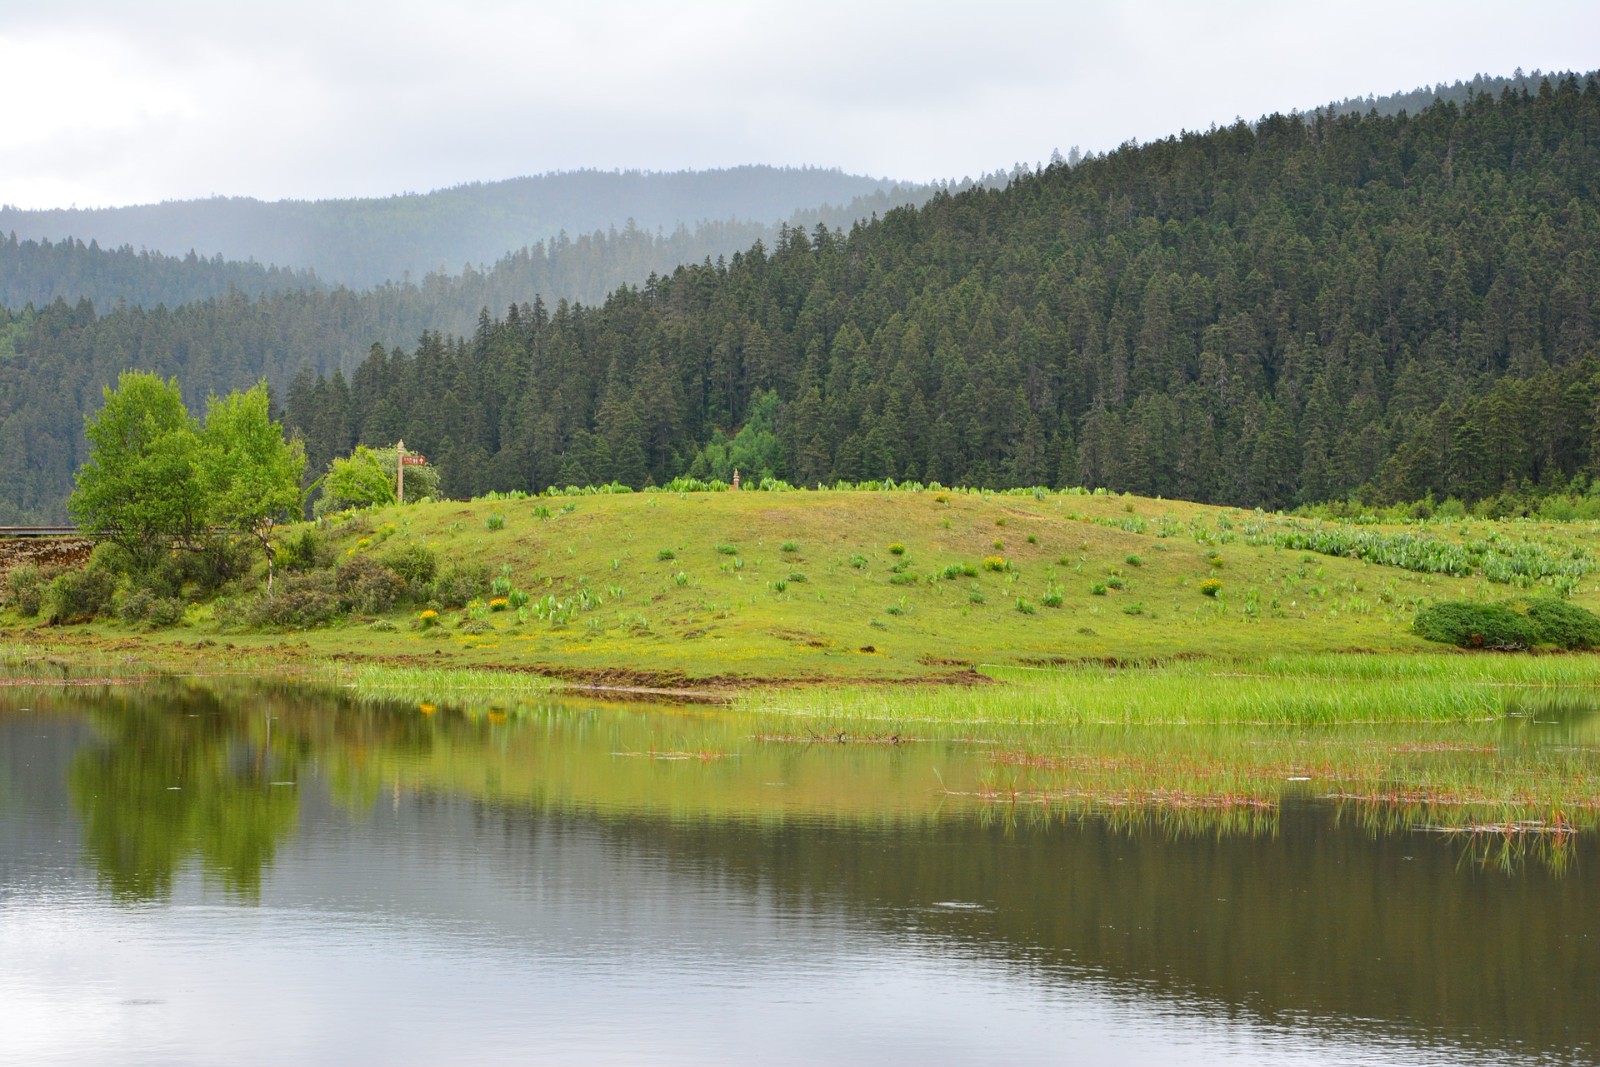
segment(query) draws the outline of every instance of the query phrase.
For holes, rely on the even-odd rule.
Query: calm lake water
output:
[[[0,693],[0,1062],[21,1064],[972,1063],[1215,1064],[1595,1063],[1600,1057],[1600,893],[1591,840],[1579,839],[1562,864],[1483,865],[1459,839],[1413,831],[1380,832],[1312,799],[1287,799],[1268,822],[1243,830],[1026,816],[953,801],[944,786],[981,776],[984,754],[954,741],[888,746],[786,744],[727,712],[543,702],[532,712],[467,716],[429,705],[377,706],[286,690],[207,689],[179,684],[145,690]]]

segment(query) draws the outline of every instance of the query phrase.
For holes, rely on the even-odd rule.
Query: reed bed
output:
[[[556,681],[538,674],[465,668],[438,668],[380,665],[350,665],[329,663],[322,666],[318,676],[309,680],[314,684],[332,685],[351,690],[359,698],[371,700],[419,701],[437,705],[442,703],[461,704],[487,700],[494,703],[514,702],[526,697],[546,697],[559,686]]]
[[[121,684],[146,680],[157,673],[152,667],[132,657],[97,651],[69,656],[46,653],[35,647],[8,642],[0,644],[0,686],[78,685]]]
[[[838,687],[757,692],[744,695],[739,703],[748,710],[820,720],[832,725],[865,722],[895,724],[962,723],[977,727],[1188,724],[1310,725],[1489,721],[1504,716],[1509,700],[1550,692],[1600,695],[1600,659],[1591,655],[1545,656],[1353,654],[1276,657],[1244,661],[1179,661],[1150,665],[1072,664],[1046,668],[983,667],[986,676],[1005,684],[969,687]]]

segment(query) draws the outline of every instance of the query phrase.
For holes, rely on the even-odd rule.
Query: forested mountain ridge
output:
[[[1363,97],[1351,97],[1324,105],[1339,114],[1376,112],[1382,115],[1395,115],[1402,111],[1414,114],[1438,101],[1464,104],[1473,95],[1489,94],[1497,96],[1506,91],[1537,92],[1543,82],[1557,83],[1569,77],[1582,81],[1596,72],[1566,71],[1544,72],[1536,68],[1529,74],[1519,69],[1509,76],[1494,76],[1481,73],[1471,78],[1450,83],[1440,82],[1430,86],[1425,85],[1409,91],[1400,91],[1380,96],[1369,94]]]
[[[0,307],[20,309],[28,305],[43,306],[60,299],[73,303],[86,299],[104,312],[122,303],[151,307],[161,304],[172,306],[210,299],[235,291],[254,297],[290,289],[324,287],[314,273],[267,266],[251,261],[226,261],[219,255],[203,260],[192,252],[182,257],[135,250],[129,245],[110,249],[73,239],[37,241],[0,233]]]
[[[464,268],[458,275],[443,271],[359,290],[325,284],[315,274],[220,259],[181,258],[123,248],[110,250],[72,240],[53,242],[0,237],[0,307],[42,310],[59,299],[72,306],[87,299],[101,315],[124,304],[147,309],[204,303],[237,293],[260,300],[301,289],[320,294],[304,300],[314,318],[325,303],[351,307],[327,332],[320,352],[267,354],[262,372],[278,378],[286,360],[320,369],[352,368],[372,343],[410,343],[424,330],[452,333],[471,332],[481,310],[534,300],[598,303],[621,285],[643,283],[653,274],[669,274],[680,265],[723,257],[775,238],[781,227],[741,221],[705,222],[664,234],[640,229],[630,219],[622,227],[571,238],[564,234],[503,255],[486,269]],[[800,211],[793,218],[815,222],[821,211]]]
[[[727,461],[719,436],[741,431],[777,474],[798,482],[887,476],[994,485],[1074,482],[1198,500],[1271,506],[1364,493],[1385,497],[1482,496],[1525,482],[1553,486],[1591,469],[1600,284],[1600,92],[1591,78],[1560,83],[1431,107],[1413,116],[1300,114],[1185,135],[1015,177],[1007,188],[938,195],[922,209],[900,209],[850,231],[788,229],[767,246],[617,292],[600,307],[529,301],[498,323],[486,316],[459,339],[429,331],[411,353],[382,350],[357,367],[338,347],[396,335],[406,308],[346,290],[226,297],[170,310],[125,309],[102,317],[84,303],[0,315],[0,516],[57,517],[82,450],[81,419],[125,366],[180,375],[191,403],[269,374],[316,463],[356,442],[404,439],[442,465],[452,494],[614,478],[637,483]],[[301,364],[349,373],[284,384]]]
[[[1555,486],[1590,470],[1600,357],[1600,85],[1573,79],[1433,106],[1416,115],[1286,115],[1161,141],[1013,180],[1008,188],[944,195],[846,234],[789,232],[770,254],[760,248],[721,267],[688,267],[648,288],[618,292],[600,309],[529,308],[456,341],[428,335],[412,355],[376,353],[348,381],[299,381],[287,392],[288,414],[316,456],[400,435],[441,462],[453,493],[586,481],[663,479],[683,469],[719,431],[733,432],[768,390],[779,400],[771,428],[783,450],[773,472],[797,482],[886,477],[991,485],[1078,483],[1195,500],[1274,507],[1362,492],[1379,497],[1482,496],[1527,483]]]
[[[128,246],[179,257],[189,252],[314,271],[326,281],[359,288],[492,263],[511,251],[568,234],[575,237],[622,226],[631,218],[641,230],[669,232],[704,221],[740,221],[771,225],[792,220],[796,211],[823,211],[822,220],[836,227],[905,204],[923,202],[934,187],[847,174],[837,169],[749,166],[717,170],[670,172],[575,171],[464,185],[427,193],[375,198],[269,202],[227,197],[113,208],[32,210],[0,205],[0,233],[36,240],[94,240],[106,247]]]

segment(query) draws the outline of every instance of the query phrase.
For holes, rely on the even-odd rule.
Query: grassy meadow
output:
[[[599,494],[432,503],[343,514],[317,528],[337,562],[423,545],[442,563],[481,563],[498,579],[497,594],[423,618],[422,605],[316,628],[264,630],[221,625],[216,604],[192,605],[180,626],[154,629],[109,622],[49,628],[9,616],[9,639],[68,660],[119,658],[204,671],[298,672],[363,662],[434,669],[483,667],[649,684],[725,686],[756,682],[875,682],[938,678],[977,669],[1018,679],[1009,669],[1201,659],[1213,665],[1336,653],[1423,653],[1451,675],[1474,660],[1414,637],[1408,626],[1418,608],[1439,600],[1561,594],[1584,606],[1600,607],[1596,524],[1451,519],[1396,525],[1324,522],[1170,501],[1077,492],[986,493],[927,490]],[[1212,702],[1248,695],[1252,683],[1238,679],[1210,685]]]

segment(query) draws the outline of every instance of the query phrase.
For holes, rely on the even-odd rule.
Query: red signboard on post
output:
[[[400,461],[405,465],[426,465],[426,457],[419,455],[403,455]]]

